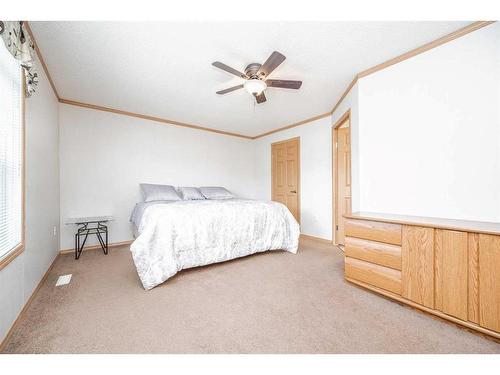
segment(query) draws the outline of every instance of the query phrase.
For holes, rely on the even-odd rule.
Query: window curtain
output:
[[[0,34],[4,42],[5,46],[12,56],[19,61],[23,69],[25,77],[25,91],[26,97],[30,97],[36,90],[38,83],[38,75],[36,67],[34,65],[35,56],[36,56],[34,44],[25,28],[22,21],[0,21]]]

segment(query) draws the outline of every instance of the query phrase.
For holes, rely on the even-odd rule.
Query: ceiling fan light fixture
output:
[[[253,95],[259,95],[267,88],[267,84],[263,81],[259,79],[255,78],[251,79],[247,80],[244,84],[244,88],[248,91],[247,92]]]
[[[254,96],[257,105],[268,101],[264,92],[267,88],[281,88],[299,90],[303,81],[294,80],[272,79],[268,79],[269,75],[287,58],[283,55],[275,50],[263,64],[255,63],[249,64],[245,69],[245,74],[219,61],[212,62],[212,65],[226,72],[244,79],[245,81],[238,85],[217,91],[215,94],[222,95],[244,88],[250,94]]]

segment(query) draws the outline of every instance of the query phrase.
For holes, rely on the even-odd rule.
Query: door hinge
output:
[[[336,225],[336,231],[338,231],[339,227],[338,229],[338,225]]]

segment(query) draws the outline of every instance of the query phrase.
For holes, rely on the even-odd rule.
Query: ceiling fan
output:
[[[239,89],[244,88],[255,97],[258,104],[265,102],[267,100],[264,91],[269,87],[292,89],[298,89],[301,87],[302,81],[290,80],[267,79],[270,74],[287,58],[275,50],[269,57],[263,65],[256,63],[249,64],[245,69],[245,74],[218,61],[212,63],[212,65],[229,73],[237,76],[246,80],[243,84],[235,86],[216,92],[217,94],[222,95]]]

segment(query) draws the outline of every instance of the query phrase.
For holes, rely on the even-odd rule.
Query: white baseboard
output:
[[[124,246],[127,246],[131,244],[134,240],[126,240],[128,241],[123,241],[114,243],[110,243],[108,244],[108,248]],[[84,247],[82,251],[86,251],[90,250],[101,249],[101,245],[91,245],[93,246]],[[72,253],[75,251],[74,248],[70,248],[72,249],[61,249],[58,253],[62,255],[65,254]]]

